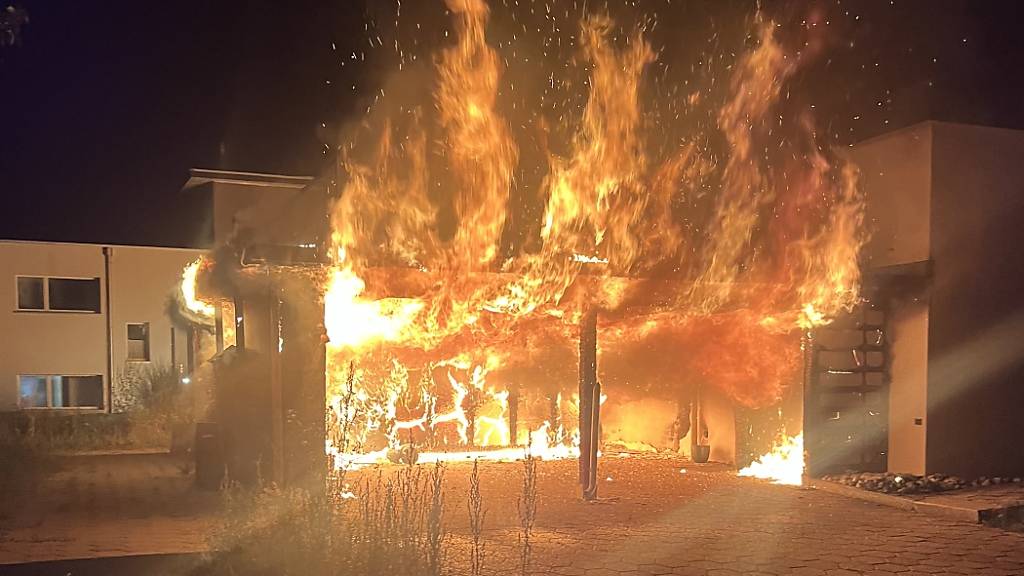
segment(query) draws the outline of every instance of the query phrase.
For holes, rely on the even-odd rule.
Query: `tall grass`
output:
[[[520,562],[521,574],[525,576],[528,572],[532,551],[532,534],[535,523],[537,507],[537,459],[530,454],[523,461],[522,491],[517,502],[518,513],[520,524]]]
[[[351,493],[345,485],[335,484],[333,489],[317,496],[298,489],[261,488],[254,491],[236,487],[228,491],[228,520],[214,542],[215,547],[224,551],[204,573],[217,574],[387,575],[401,576],[440,575],[445,558],[448,536],[444,523],[444,468],[438,465],[431,468],[405,467],[387,474],[381,472],[361,480]]]
[[[470,486],[468,500],[469,523],[470,527],[472,542],[470,557],[470,575],[479,576],[482,572],[485,561],[485,544],[482,537],[486,515],[483,505],[483,500],[480,490],[480,481],[478,461],[474,460],[473,466],[470,478]]]

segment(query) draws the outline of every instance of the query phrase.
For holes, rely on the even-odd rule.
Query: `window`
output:
[[[100,287],[99,278],[87,279],[48,278],[49,310],[100,312]]]
[[[127,358],[129,361],[146,362],[150,361],[149,330],[149,323],[129,323],[127,326]]]
[[[43,408],[48,407],[48,376],[21,376],[19,380],[20,388],[20,404],[22,408]]]
[[[21,408],[103,408],[103,381],[101,375],[72,376],[60,375],[20,375],[19,380],[19,395]]]
[[[17,310],[30,311],[54,311],[99,313],[101,309],[100,298],[100,279],[60,278],[17,276]]]
[[[44,310],[44,288],[43,290],[44,279],[39,277],[17,277],[17,309],[22,310]]]

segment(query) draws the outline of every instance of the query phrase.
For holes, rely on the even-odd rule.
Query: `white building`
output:
[[[0,333],[3,337],[3,351],[0,355],[0,411],[43,410],[113,411],[123,407],[117,402],[126,373],[152,366],[171,366],[184,378],[196,365],[193,331],[171,321],[170,302],[179,288],[182,270],[204,252],[192,249],[19,241],[0,241],[0,272],[7,277],[0,284]]]

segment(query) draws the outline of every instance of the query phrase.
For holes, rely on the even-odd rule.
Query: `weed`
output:
[[[536,483],[537,477],[537,459],[528,454],[523,461],[523,470],[522,491],[517,502],[518,514],[520,522],[520,547],[521,575],[526,576],[529,567],[532,551],[531,537],[536,518],[537,502],[537,487]]]
[[[475,576],[480,576],[485,560],[485,544],[482,537],[486,515],[480,490],[480,481],[478,465],[478,461],[474,460],[472,472],[470,478],[470,487],[468,501],[469,520],[472,539],[470,575]]]

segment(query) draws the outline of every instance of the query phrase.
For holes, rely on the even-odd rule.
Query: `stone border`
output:
[[[991,516],[997,511],[1008,510],[1013,507],[1001,508],[978,509],[945,505],[912,500],[893,495],[869,491],[825,480],[810,478],[805,478],[805,486],[839,495],[905,510],[919,512],[952,520],[962,521],[976,524]]]

